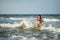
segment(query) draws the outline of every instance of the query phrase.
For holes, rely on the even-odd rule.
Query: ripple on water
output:
[[[5,40],[4,39],[6,38],[6,40],[10,39],[11,40],[59,40],[60,38],[60,33],[57,33],[53,31],[43,30],[42,31],[34,30],[30,31],[26,30],[20,30],[12,29],[14,30],[9,29],[5,29],[5,30],[1,32],[5,35],[1,35],[0,38],[1,39]],[[4,37],[7,36],[9,37]],[[6,32],[6,30],[7,30],[7,31]],[[1,33],[0,32],[0,34],[1,34]],[[2,36],[2,37],[1,38],[1,36]]]

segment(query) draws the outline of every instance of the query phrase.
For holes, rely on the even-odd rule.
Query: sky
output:
[[[60,14],[60,0],[0,0],[0,14]]]

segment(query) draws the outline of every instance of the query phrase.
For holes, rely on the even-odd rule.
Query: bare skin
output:
[[[33,28],[36,29],[38,30],[41,29],[41,26],[44,21],[41,19],[41,16],[39,16],[36,18],[36,22],[38,27]]]

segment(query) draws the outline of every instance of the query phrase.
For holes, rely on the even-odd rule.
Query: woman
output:
[[[38,15],[36,19],[36,24],[35,29],[41,29],[41,26],[44,21],[42,19],[41,15]]]

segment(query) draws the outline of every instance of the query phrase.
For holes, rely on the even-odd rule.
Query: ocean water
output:
[[[41,14],[42,18],[44,21],[43,25],[41,27],[41,31],[39,30],[33,30],[35,29],[29,30],[17,29],[18,26],[18,28],[21,27],[22,24],[23,26],[23,23],[27,26],[24,28],[29,29],[33,28],[33,26],[37,23],[35,21],[36,17],[40,14],[0,14],[0,40],[60,40],[60,14]]]

